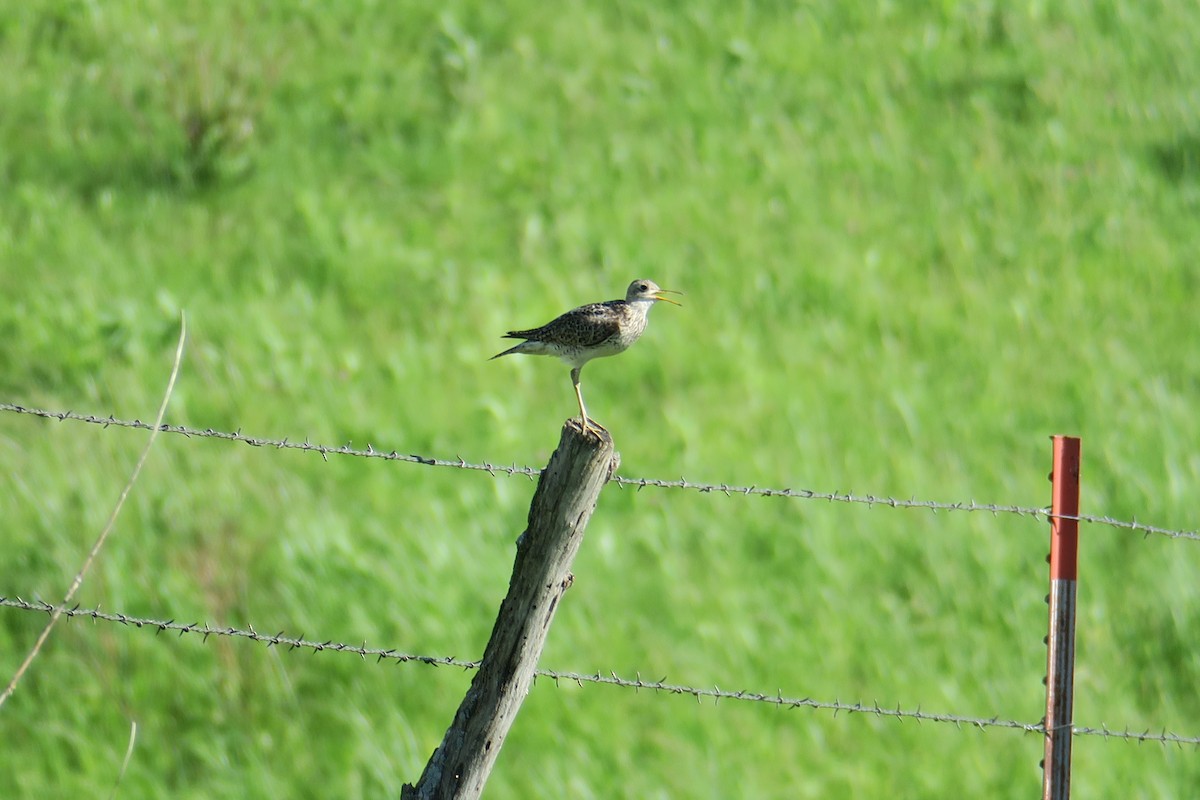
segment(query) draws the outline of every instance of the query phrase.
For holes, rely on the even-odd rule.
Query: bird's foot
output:
[[[595,435],[597,439],[603,441],[608,433],[607,429],[600,424],[586,417],[581,417],[581,426],[583,434],[587,436],[589,432]]]

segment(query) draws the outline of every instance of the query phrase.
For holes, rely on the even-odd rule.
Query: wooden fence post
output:
[[[530,508],[526,530],[517,541],[517,552],[508,593],[503,601],[480,666],[440,746],[434,752],[416,785],[403,785],[401,798],[426,800],[462,800],[479,797],[510,728],[529,689],[549,628],[562,597],[574,578],[569,571],[602,488],[620,463],[610,436],[604,432],[602,440],[583,434],[576,419],[564,424],[560,442],[540,476]]]
[[[1065,800],[1069,798],[1073,725],[1073,675],[1074,671],[1078,537],[1078,522],[1079,500],[1081,457],[1080,438],[1054,435],[1052,483],[1050,573],[1048,652],[1047,656],[1045,738],[1043,800]]]

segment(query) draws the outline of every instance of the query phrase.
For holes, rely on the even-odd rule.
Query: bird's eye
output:
[[[639,292],[643,292],[647,290],[648,288],[647,284],[643,283],[640,283],[637,288]]]

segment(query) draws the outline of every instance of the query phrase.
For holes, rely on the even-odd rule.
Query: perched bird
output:
[[[585,435],[590,429],[598,435],[602,427],[588,419],[580,387],[580,374],[583,366],[592,359],[619,354],[636,342],[646,329],[649,310],[658,301],[681,304],[663,295],[683,293],[662,289],[651,280],[641,279],[631,282],[624,299],[584,305],[567,312],[541,327],[508,332],[504,337],[526,340],[491,359],[517,353],[557,356],[571,366],[571,377],[579,404],[582,429]]]

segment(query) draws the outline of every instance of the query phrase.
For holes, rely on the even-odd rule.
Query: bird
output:
[[[635,343],[646,329],[649,310],[657,302],[667,302],[679,306],[683,304],[663,295],[683,292],[662,289],[653,280],[637,279],[629,285],[624,299],[589,304],[578,307],[537,328],[509,331],[502,338],[524,339],[520,343],[494,356],[490,360],[513,354],[520,354],[557,356],[571,367],[571,377],[579,405],[581,426],[585,437],[590,431],[600,438],[603,427],[588,418],[580,386],[580,376],[583,366],[592,359],[617,355]]]

